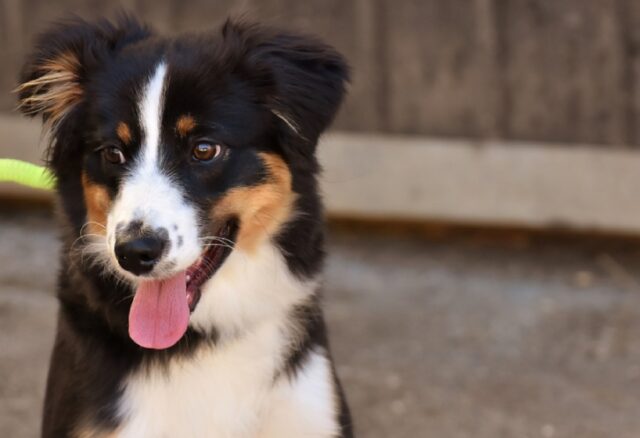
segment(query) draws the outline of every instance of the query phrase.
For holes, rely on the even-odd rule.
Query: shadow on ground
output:
[[[486,438],[506,437],[637,438],[640,434],[640,281],[640,246],[611,242],[548,241],[511,245],[456,239],[438,241],[333,230],[330,241],[325,286],[327,315],[335,357],[350,400],[359,436],[372,438],[461,437]],[[36,436],[48,357],[54,331],[56,304],[52,293],[57,265],[56,231],[49,216],[39,212],[0,213],[0,429],[5,437],[24,438]]]

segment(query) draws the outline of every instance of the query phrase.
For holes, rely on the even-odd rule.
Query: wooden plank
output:
[[[181,0],[172,0],[175,29],[178,31],[205,31],[210,30],[219,25],[230,15],[238,14],[244,10],[243,5],[247,2],[242,0],[220,0],[216,1],[204,0],[192,0],[187,3]],[[155,0],[146,0],[151,8],[155,7]]]
[[[120,0],[125,8],[133,13],[140,19],[149,25],[155,30],[161,33],[169,33],[175,31],[176,23],[176,10],[179,9],[178,2],[174,1],[132,0]],[[183,4],[186,2],[179,2]]]
[[[625,54],[620,29],[616,0],[585,1],[581,0],[514,0],[507,2],[497,2],[506,52],[506,82],[508,98],[508,117],[504,135],[508,138],[565,142],[584,142],[620,145],[628,141],[625,119],[626,115],[624,76]]]
[[[17,80],[20,67],[24,57],[22,53],[13,51],[6,51],[0,50],[0,57],[4,66],[0,72],[0,113],[4,112],[7,113],[13,110],[17,104],[16,98],[13,91],[17,85]]]
[[[21,48],[23,40],[22,14],[23,14],[22,4],[20,0],[3,0],[0,4],[0,48],[5,49],[12,49],[16,50]]]
[[[620,150],[584,145],[573,147],[545,144],[463,140],[459,141],[428,138],[336,133],[326,137],[319,149],[325,173],[322,181],[328,213],[334,216],[367,219],[395,220],[399,219],[440,221],[466,224],[499,225],[548,229],[553,228],[640,234],[640,206],[637,189],[640,185],[640,152],[633,150]]]
[[[640,147],[640,2],[635,1],[623,1],[619,10],[626,47],[627,61],[625,80],[625,89],[627,97],[627,127],[629,142]]]
[[[0,111],[12,109],[15,105],[14,95],[10,92],[16,85],[18,70],[22,57],[24,41],[23,37],[22,18],[22,5],[20,0],[4,0],[0,2],[0,58],[2,59],[3,67],[0,71]]]
[[[385,4],[389,29],[388,33],[387,56],[389,71],[389,89],[386,97],[389,131],[435,135],[485,137],[496,135],[499,112],[498,85],[495,70],[496,40],[494,29],[492,2],[481,0],[452,0],[444,2],[437,0],[412,0]]]
[[[75,14],[82,17],[91,18],[107,16],[116,9],[118,5],[114,5],[100,0],[57,0],[53,1],[39,0],[21,0],[23,7],[23,27],[25,34],[25,41],[29,43],[34,36],[42,31],[53,21]],[[30,49],[30,43],[26,46]]]

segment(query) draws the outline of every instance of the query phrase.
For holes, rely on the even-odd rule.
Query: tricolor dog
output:
[[[343,98],[349,69],[337,51],[313,38],[231,19],[214,32],[163,38],[127,16],[113,22],[72,19],[58,23],[40,37],[23,70],[18,90],[21,110],[28,115],[42,117],[50,137],[47,160],[56,177],[63,236],[58,291],[60,306],[56,338],[50,366],[43,421],[43,437],[186,438],[191,437],[250,438],[351,437],[352,432],[348,410],[332,363],[318,294],[323,256],[323,212],[317,184],[318,164],[314,153],[319,137],[331,122]]]

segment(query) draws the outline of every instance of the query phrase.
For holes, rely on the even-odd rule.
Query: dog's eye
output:
[[[126,159],[123,152],[118,147],[114,146],[106,146],[102,151],[102,155],[105,160],[111,163],[120,165],[125,163]]]
[[[192,156],[194,160],[206,162],[211,161],[218,158],[222,155],[223,151],[223,146],[219,144],[213,144],[205,142],[200,142],[195,145],[192,151]]]

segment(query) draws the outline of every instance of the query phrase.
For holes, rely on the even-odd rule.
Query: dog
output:
[[[60,306],[43,412],[42,436],[46,438],[234,437],[352,437],[350,414],[330,354],[319,291],[323,254],[323,210],[317,182],[319,167],[315,153],[320,134],[329,126],[343,99],[350,71],[343,57],[331,47],[314,38],[232,18],[212,32],[164,38],[128,14],[112,20],[87,21],[76,17],[58,22],[40,36],[21,73],[18,97],[23,114],[42,117],[49,139],[46,161],[54,174],[63,241],[57,289]]]

